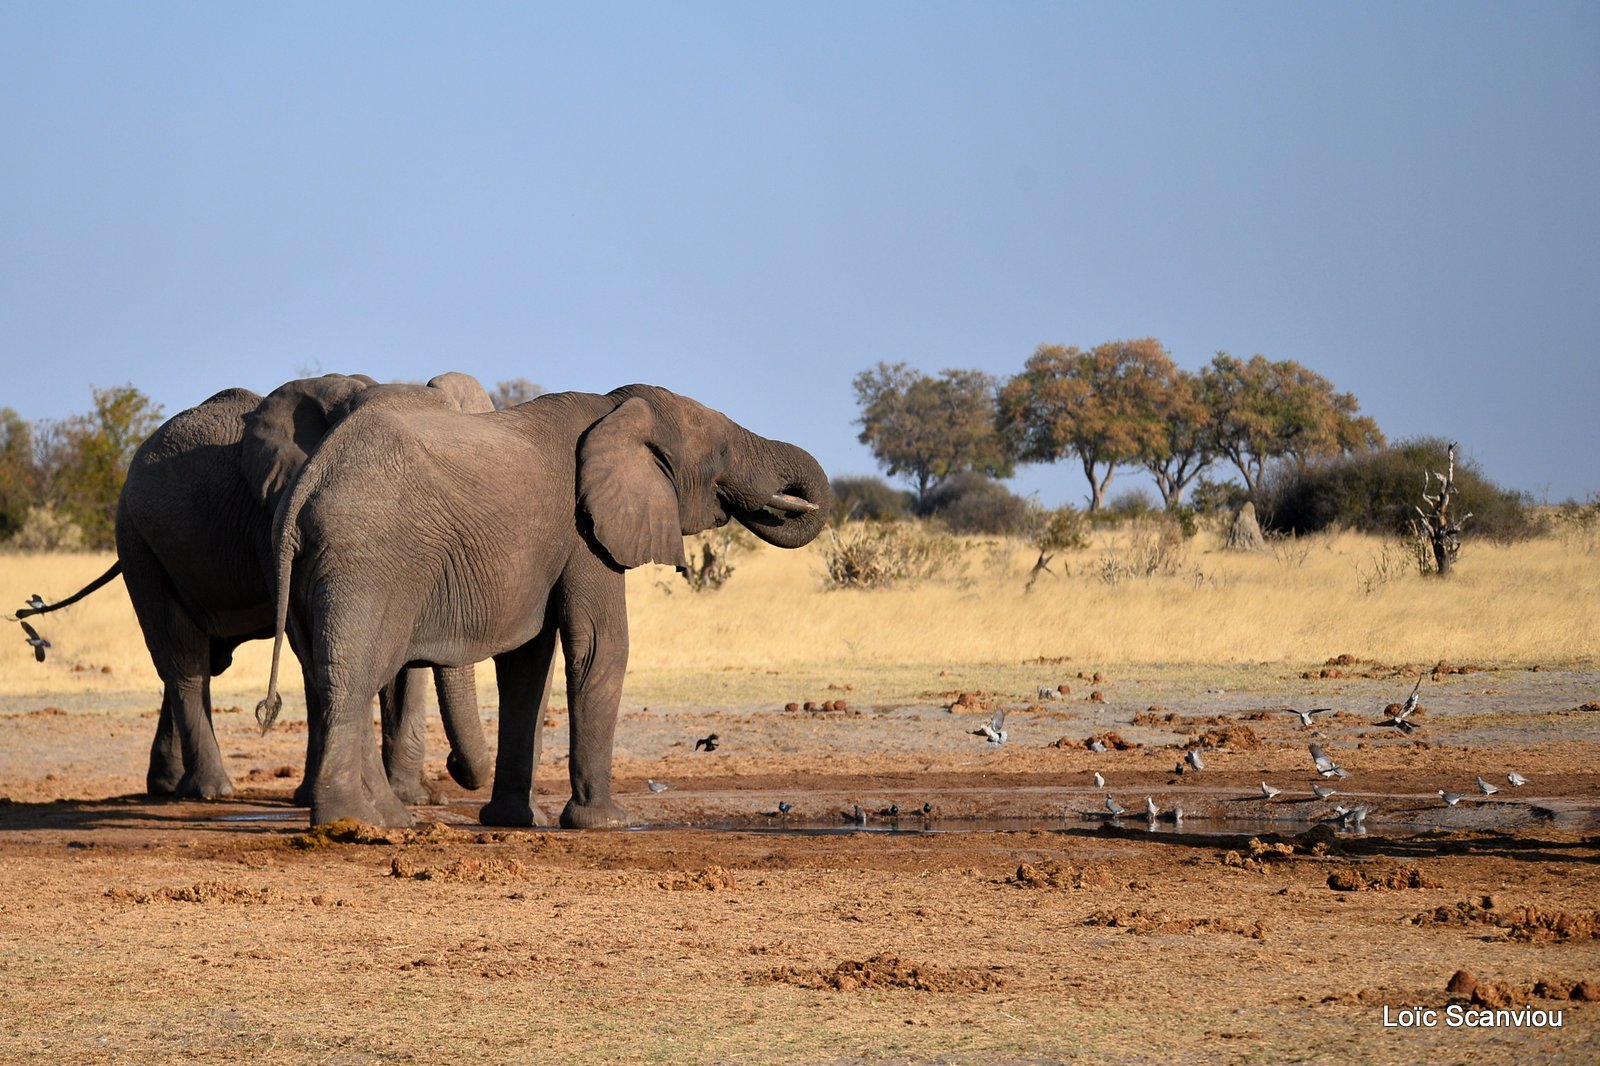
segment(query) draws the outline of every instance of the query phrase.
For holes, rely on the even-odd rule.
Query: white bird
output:
[[[1488,782],[1480,775],[1475,778],[1476,788],[1486,797],[1491,796],[1500,791],[1498,787]]]
[[[1126,809],[1116,802],[1110,793],[1106,793],[1105,807],[1112,818],[1116,818],[1126,812]]]
[[[1152,820],[1156,819],[1159,813],[1159,809],[1151,797],[1147,796],[1146,801],[1146,807],[1147,817]]]
[[[1464,798],[1464,793],[1448,793],[1441,789],[1437,793],[1447,806],[1454,807]]]
[[[1308,746],[1316,771],[1325,778],[1336,777],[1342,779],[1348,776],[1347,772],[1330,758],[1318,744],[1313,743]]]
[[[1097,753],[1101,753],[1107,751],[1107,746],[1100,738],[1096,737],[1091,739],[1087,745],[1089,751]]]
[[[1092,779],[1094,787],[1099,788],[1103,788],[1105,783],[1103,776],[1098,770],[1093,775]]]
[[[1270,800],[1283,791],[1280,788],[1268,785],[1265,781],[1262,781],[1260,786],[1263,797]]]
[[[1400,721],[1409,717],[1417,709],[1421,679],[1420,674],[1412,691],[1403,704],[1402,709],[1393,716],[1396,721]]]
[[[1203,759],[1198,748],[1189,751],[1185,756],[1185,760],[1190,767],[1197,771],[1203,770],[1205,768]]]
[[[652,779],[647,779],[647,786],[650,791],[654,793],[659,793],[667,790],[671,787],[665,783],[658,782]]]
[[[47,605],[45,601],[37,594],[32,594],[27,602],[28,606],[34,611],[42,611]]]
[[[1526,784],[1528,779],[1516,771],[1512,771],[1507,774],[1507,781],[1514,787],[1520,787]]]
[[[1324,800],[1338,793],[1334,788],[1317,785],[1313,785],[1312,790],[1317,799]]]
[[[1345,829],[1362,828],[1364,823],[1368,810],[1365,806],[1349,809],[1336,805],[1335,812],[1341,828]]]
[[[1004,708],[999,708],[994,713],[989,722],[983,724],[976,730],[970,731],[975,735],[985,736],[991,745],[998,746],[1005,743],[1008,735],[1003,727],[1006,714]]]
[[[1331,711],[1331,708],[1323,708],[1315,708],[1307,710],[1302,710],[1294,708],[1286,708],[1287,712],[1298,716],[1304,729],[1312,726],[1312,716]]]

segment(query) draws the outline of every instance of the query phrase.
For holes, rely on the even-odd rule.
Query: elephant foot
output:
[[[395,805],[381,805],[364,798],[359,800],[342,802],[334,798],[311,803],[310,825],[315,826],[349,818],[364,824],[389,828],[409,828],[415,824],[415,819],[406,807]]]
[[[299,807],[309,807],[313,806],[312,788],[309,779],[304,779],[294,792],[291,799],[293,805]]]
[[[488,782],[489,772],[487,762],[477,763],[462,758],[453,750],[446,758],[446,768],[452,779],[464,788],[471,790],[481,789]]]
[[[232,796],[235,790],[231,781],[225,772],[219,769],[211,772],[196,771],[186,775],[177,785],[174,794],[180,798],[208,800],[214,800]]]
[[[575,800],[569,800],[562,812],[560,821],[561,827],[581,829],[604,828],[623,828],[636,824],[631,815],[623,808],[609,800],[580,806]]]
[[[486,826],[509,827],[528,827],[548,824],[548,819],[535,807],[525,800],[508,799],[503,797],[496,797],[479,809],[479,823]]]
[[[390,781],[391,789],[402,803],[410,805],[433,805],[440,802],[440,794],[423,781],[420,776],[402,781]]]
[[[179,786],[183,779],[181,769],[176,773],[164,769],[158,772],[153,766],[147,777],[146,790],[150,796],[174,796],[178,794]]]

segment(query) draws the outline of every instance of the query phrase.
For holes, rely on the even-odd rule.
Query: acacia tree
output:
[[[1162,392],[1156,398],[1157,412],[1163,431],[1155,446],[1140,459],[1152,476],[1168,511],[1178,507],[1188,486],[1201,476],[1217,458],[1214,428],[1210,413],[1203,400],[1203,386],[1199,377],[1174,366],[1172,375]]]
[[[880,364],[855,376],[853,385],[861,412],[855,423],[863,427],[858,439],[869,447],[891,476],[904,475],[914,487],[918,509],[923,510],[933,489],[955,474],[973,471],[992,477],[1008,477],[1014,472],[1014,463],[1002,445],[994,423],[995,380],[977,370],[946,369],[933,378],[905,363]]]
[[[161,422],[161,411],[139,390],[131,385],[93,390],[94,410],[49,427],[44,476],[44,496],[83,531],[87,545],[96,548],[113,548],[116,505],[133,453]]]
[[[1220,352],[1201,373],[1203,397],[1213,423],[1217,453],[1234,463],[1252,496],[1257,493],[1268,460],[1287,457],[1302,471],[1310,460],[1383,446],[1383,436],[1373,419],[1360,415],[1358,400],[1350,393],[1337,393],[1329,380],[1292,360],[1270,361],[1258,354],[1245,361]]]
[[[1151,337],[1138,340],[1108,342],[1086,352],[1074,346],[1041,345],[1028,360],[1023,371],[1005,384],[999,392],[998,425],[1012,455],[1021,462],[1053,462],[1076,455],[1090,484],[1089,511],[1101,510],[1116,467],[1166,454],[1165,410],[1176,387],[1178,371],[1160,342]]]
[[[498,382],[490,397],[496,410],[502,410],[533,399],[546,391],[544,387],[524,377],[518,377],[513,379]]]

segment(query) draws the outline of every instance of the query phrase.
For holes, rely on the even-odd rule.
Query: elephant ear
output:
[[[334,408],[376,383],[369,376],[328,374],[318,378],[293,380],[270,393],[255,409],[244,416],[245,427],[241,447],[241,471],[257,502],[270,509],[332,426]]]
[[[652,561],[686,568],[676,491],[653,446],[657,419],[647,401],[632,397],[590,428],[580,445],[577,476],[580,507],[592,520],[595,537],[619,566],[629,569]]]

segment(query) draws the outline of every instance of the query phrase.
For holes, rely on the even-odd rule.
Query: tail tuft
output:
[[[263,735],[273,728],[282,708],[282,699],[277,693],[273,693],[256,704],[255,717],[261,727],[261,731]]]

